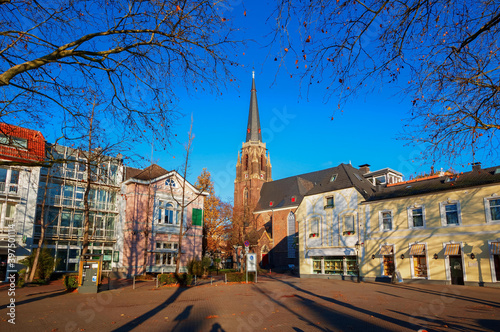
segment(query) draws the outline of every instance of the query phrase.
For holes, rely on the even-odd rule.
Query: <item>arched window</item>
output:
[[[166,224],[175,225],[178,223],[176,216],[177,213],[174,213],[175,209],[174,205],[171,203],[167,203],[160,201],[159,205],[158,222],[158,223],[162,224]]]
[[[243,201],[245,207],[248,203],[248,190],[246,187],[243,192]]]
[[[288,234],[287,238],[288,252],[288,258],[296,258],[296,231],[295,216],[293,212],[290,212],[287,219],[287,228]]]

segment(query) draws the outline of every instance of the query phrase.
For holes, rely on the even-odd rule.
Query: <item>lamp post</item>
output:
[[[358,240],[355,245],[356,251],[356,259],[357,277],[357,283],[360,283],[360,277],[359,260],[359,250],[361,245],[360,244]]]

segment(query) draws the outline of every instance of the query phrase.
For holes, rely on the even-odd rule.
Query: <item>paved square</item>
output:
[[[430,331],[498,331],[500,327],[500,289],[460,286],[365,283],[320,279],[304,279],[274,274],[270,276],[261,276],[257,284],[226,284],[222,282],[187,288],[165,287],[154,289],[153,282],[141,282],[134,291],[130,283],[120,285],[116,282],[112,284],[116,289],[95,294],[65,293],[59,280],[47,286],[22,288],[16,291],[16,326],[9,324],[6,305],[9,299],[5,285],[0,290],[0,331],[219,331],[416,331],[423,329]]]

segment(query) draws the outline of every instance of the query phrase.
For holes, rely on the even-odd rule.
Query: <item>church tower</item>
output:
[[[262,142],[262,138],[258,108],[254,72],[252,74],[252,83],[250,104],[247,129],[246,134],[246,141],[242,144],[242,148],[238,155],[236,170],[236,177],[234,187],[234,206],[241,208],[250,208],[252,211],[260,197],[260,191],[264,182],[272,181],[271,174],[271,166],[269,154],[266,148],[266,144]]]

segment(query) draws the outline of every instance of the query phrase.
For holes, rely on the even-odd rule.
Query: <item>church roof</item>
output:
[[[246,142],[253,141],[257,141],[261,142],[262,140],[261,132],[259,115],[257,99],[255,83],[254,72],[252,74],[252,83],[250,104],[248,122],[247,129]]]
[[[260,198],[254,212],[259,212],[273,209],[297,207],[305,196],[354,187],[366,198],[374,192],[375,188],[370,182],[363,177],[363,173],[349,164],[340,164],[339,166],[327,169],[299,175],[264,183],[261,190]],[[335,174],[335,181],[331,180]],[[291,200],[294,196],[294,201]]]

